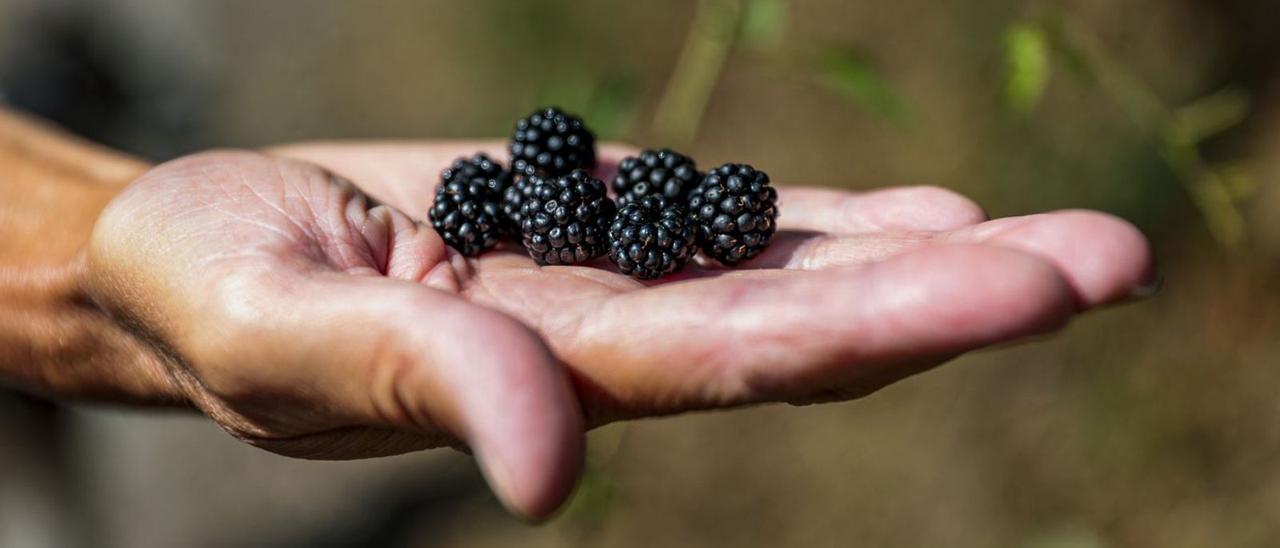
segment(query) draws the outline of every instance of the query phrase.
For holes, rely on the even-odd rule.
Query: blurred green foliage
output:
[[[586,468],[573,496],[561,513],[561,518],[583,532],[591,532],[599,529],[619,504],[619,486],[611,473],[595,464]]]
[[[784,45],[787,16],[787,0],[747,0],[744,9],[740,31],[741,43],[750,48],[768,52],[777,50]]]
[[[720,78],[725,63],[740,35],[744,7],[741,0],[699,0],[685,42],[654,117],[654,134],[677,148],[687,148],[696,137],[712,93]]]
[[[1181,107],[1171,106],[1131,69],[1115,59],[1097,39],[1068,17],[1062,8],[1054,6],[1041,19],[1014,21],[1005,32],[1006,60],[1009,66],[1006,82],[1006,96],[1010,109],[1026,115],[1040,103],[1047,89],[1054,57],[1060,58],[1079,79],[1097,88],[1118,106],[1154,143],[1169,169],[1183,185],[1189,197],[1197,207],[1208,230],[1223,247],[1236,250],[1241,247],[1245,234],[1245,220],[1238,206],[1243,194],[1255,186],[1245,168],[1238,162],[1223,166],[1211,165],[1202,158],[1200,147],[1205,141],[1240,124],[1250,114],[1248,97],[1236,90],[1226,89],[1203,97]]]
[[[620,139],[632,133],[639,113],[640,100],[638,82],[635,77],[627,74],[606,74],[600,77],[581,74],[576,74],[568,77],[552,79],[541,88],[536,104],[545,105],[557,105],[590,120],[592,129],[603,139]]]
[[[871,113],[902,129],[911,126],[912,114],[906,102],[884,75],[865,54],[854,49],[835,46],[821,46],[816,49],[816,81]]]
[[[1246,120],[1250,112],[1250,99],[1248,94],[1233,88],[1228,88],[1196,100],[1175,110],[1170,131],[1176,141],[1184,143],[1200,143],[1238,126]]]
[[[696,138],[710,98],[728,59],[735,49],[754,54],[778,68],[775,74],[792,78],[797,72],[871,113],[901,129],[911,126],[912,114],[906,102],[866,53],[850,47],[803,40],[786,40],[786,25],[788,5],[786,0],[700,0],[680,57],[661,100],[654,121],[654,134],[677,147],[688,147]]]
[[[1021,113],[1028,113],[1038,106],[1048,85],[1051,70],[1050,65],[1048,40],[1043,30],[1037,26],[1024,23],[1015,23],[1009,27],[1005,34],[1006,59],[1009,66],[1006,94],[1010,107]]]

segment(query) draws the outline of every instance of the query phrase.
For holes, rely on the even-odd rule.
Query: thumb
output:
[[[470,446],[495,493],[513,513],[536,520],[553,512],[567,498],[582,468],[584,442],[581,411],[566,373],[537,335],[523,324],[499,312],[471,304],[454,295],[410,281],[326,271],[283,277],[273,266],[260,275],[232,276],[217,284],[215,300],[229,305],[215,307],[230,314],[214,325],[231,326],[195,345],[194,356],[218,356],[197,372],[201,383],[223,400],[260,402],[235,411],[249,417],[286,417],[288,425],[265,424],[265,430],[293,440],[295,432],[334,431],[334,425],[407,430],[432,445],[456,436]],[[321,424],[300,424],[288,409],[321,408]],[[356,456],[368,456],[369,446],[356,446]],[[347,457],[343,449],[329,449],[326,455]],[[282,397],[303,400],[282,403]]]
[[[465,441],[471,447],[493,489],[512,511],[528,518],[541,518],[554,511],[568,495],[581,470],[583,457],[583,426],[580,408],[566,373],[538,336],[522,323],[502,313],[468,303],[454,295],[414,283],[392,279],[324,273],[299,290],[312,294],[300,295],[296,334],[288,325],[278,333],[282,346],[306,336],[319,325],[324,332],[309,335],[322,341],[313,349],[297,349],[316,364],[332,399],[375,420],[424,429],[439,427]],[[352,364],[366,364],[363,372],[353,371]]]

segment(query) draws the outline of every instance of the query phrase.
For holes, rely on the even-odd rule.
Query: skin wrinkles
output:
[[[874,262],[902,252],[930,239],[932,234],[919,232],[895,234],[858,235],[839,237],[826,236],[807,232],[786,231],[778,233],[774,244],[761,256],[744,264],[748,268],[780,268],[804,270],[821,270],[830,266]]]
[[[363,272],[371,275],[388,275],[394,235],[389,225],[389,221],[384,213],[374,211],[358,198],[348,201],[344,210],[345,222],[353,227],[356,241],[353,246],[359,245],[364,253],[365,264],[346,272],[353,273]]]

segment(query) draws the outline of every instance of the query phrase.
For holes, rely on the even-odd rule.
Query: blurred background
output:
[[[805,0],[524,1],[150,0],[0,0],[0,101],[57,122],[78,133],[156,161],[212,146],[250,147],[319,138],[437,138],[506,136],[514,120],[549,102],[580,112],[602,137],[687,150],[707,166],[738,159],[767,169],[777,181],[861,189],[900,183],[936,183],[973,196],[996,217],[1065,208],[1095,208],[1126,217],[1152,237],[1167,283],[1158,298],[1088,315],[1051,339],[979,353],[852,403],[801,408],[777,406],[609,426],[590,435],[590,469],[569,509],[545,527],[527,527],[504,514],[467,458],[446,451],[351,463],[296,462],[240,445],[198,417],[57,406],[12,394],[0,394],[0,547],[126,547],[828,545],[1064,548],[1274,546],[1280,533],[1280,162],[1280,4],[1270,0],[975,0],[970,2]]]

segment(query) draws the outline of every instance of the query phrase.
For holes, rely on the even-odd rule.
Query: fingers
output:
[[[648,291],[619,294],[578,330],[574,344],[562,352],[570,363],[581,363],[579,384],[614,406],[644,413],[659,413],[763,401],[796,399],[837,386],[856,383],[862,375],[884,375],[883,369],[952,355],[1010,339],[1060,327],[1074,312],[1072,292],[1056,268],[1043,260],[1018,251],[978,245],[955,245],[925,248],[860,267],[765,277],[733,276],[666,285]]]
[[[854,192],[808,187],[784,187],[779,188],[780,213],[778,226],[783,230],[809,231],[834,234],[853,234],[883,231],[940,231],[951,230],[979,223],[986,219],[986,214],[976,203],[950,190],[929,186],[914,186],[892,187],[865,192]]]
[[[361,143],[325,142],[295,144],[273,148],[267,151],[273,155],[312,162],[358,183],[361,188],[379,201],[421,218],[430,206],[441,171],[459,157],[469,157],[480,151],[506,164],[508,157],[506,142],[496,140],[475,140],[470,141],[412,142],[375,142]],[[607,181],[616,173],[617,164],[622,158],[636,153],[637,149],[625,145],[606,143],[598,146],[598,164],[595,175]]]
[[[268,416],[296,427],[322,428],[279,415],[283,409],[302,409],[321,404],[315,416],[355,425],[405,430],[436,438],[455,436],[469,444],[498,495],[515,513],[540,519],[564,501],[582,468],[582,415],[567,377],[540,339],[522,324],[498,312],[466,303],[453,295],[408,281],[324,272],[296,279],[271,275],[222,284],[217,300],[235,301],[234,315],[220,324],[235,327],[203,344],[222,348],[197,348],[194,355],[220,355],[219,368],[205,367],[200,378],[214,392],[231,401],[252,400],[252,395],[291,395],[302,400],[283,407],[275,397],[266,403]]]
[[[479,140],[475,141],[451,141],[415,143],[405,142],[370,142],[357,145],[339,142],[321,142],[290,145],[274,148],[268,151],[273,155],[311,162],[357,183],[361,189],[379,201],[419,217],[424,216],[431,203],[441,170],[447,167],[457,158],[483,152],[495,158],[502,158],[505,154],[505,147],[500,141]]]
[[[1154,257],[1146,238],[1131,224],[1114,216],[1094,211],[1069,210],[1059,212],[996,220],[946,234],[941,239],[947,242],[979,242],[1022,250],[1044,258],[1057,266],[1071,285],[1081,306],[1092,307],[1147,293],[1156,276]]]
[[[1082,211],[1059,212],[996,220],[939,233],[909,232],[887,232],[845,235],[833,235],[796,232],[780,232],[772,246],[756,259],[743,265],[749,268],[779,268],[805,270],[820,270],[865,264],[921,248],[960,244],[980,244],[1010,248],[1035,254],[1055,265],[1070,284],[1081,308],[1103,305],[1146,293],[1155,276],[1154,261],[1147,241],[1137,229],[1125,221],[1102,213]]]

